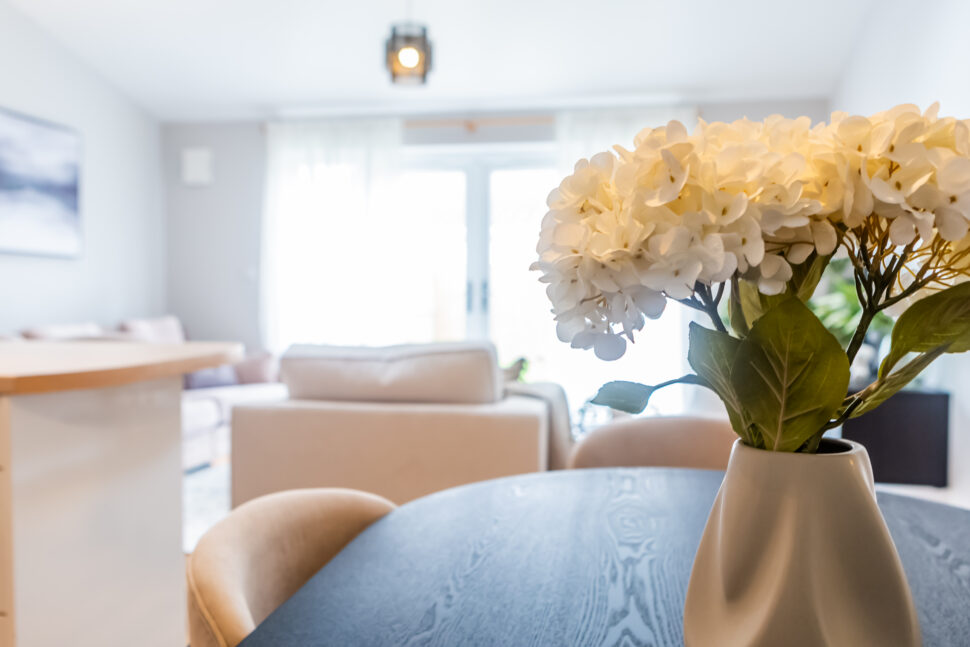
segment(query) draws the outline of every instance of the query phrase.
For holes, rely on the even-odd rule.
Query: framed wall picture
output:
[[[8,110],[0,107],[0,252],[68,257],[80,256],[82,241],[81,218],[79,206],[79,194],[81,155],[81,137],[75,130]]]

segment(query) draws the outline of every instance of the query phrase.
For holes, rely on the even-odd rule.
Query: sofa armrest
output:
[[[448,487],[504,476],[545,470],[547,466],[548,413],[543,402],[529,398],[509,397],[495,403],[470,405],[295,401],[264,405],[244,405],[235,407],[232,414],[232,506],[269,492],[306,487],[345,487],[373,492],[399,504]]]
[[[535,398],[546,403],[548,410],[549,419],[548,470],[566,469],[574,443],[569,410],[566,394],[563,388],[559,384],[544,382],[531,383],[513,382],[506,384],[506,393],[511,396]]]

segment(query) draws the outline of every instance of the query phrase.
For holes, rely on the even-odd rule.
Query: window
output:
[[[591,351],[576,350],[557,339],[544,284],[538,283],[538,274],[526,271],[536,256],[535,247],[546,194],[561,181],[560,174],[551,168],[507,168],[493,171],[490,177],[490,208],[491,308],[489,314],[489,332],[498,349],[501,361],[507,363],[524,356],[529,362],[526,378],[531,381],[550,381],[560,383],[566,391],[574,414],[578,414],[583,404],[594,395],[601,385],[611,380],[628,380],[649,383],[658,383],[685,373],[684,358],[683,323],[679,306],[674,303],[660,320],[648,321],[635,344],[629,344],[626,356],[615,362],[605,362],[596,358]],[[684,397],[680,386],[657,392],[651,403],[651,411],[667,414],[682,413]]]
[[[465,150],[461,156],[436,150],[414,152],[408,163],[430,174],[429,168],[449,169],[466,177],[465,205],[454,203],[451,210],[467,214],[466,337],[491,340],[497,346],[500,362],[506,365],[523,356],[528,361],[527,380],[556,382],[565,388],[575,415],[606,381],[622,379],[652,383],[661,382],[685,373],[683,327],[680,309],[675,303],[662,319],[648,322],[643,333],[619,362],[602,362],[591,353],[573,349],[557,339],[544,284],[538,282],[538,274],[528,271],[536,256],[535,249],[547,194],[561,181],[552,149],[506,150],[494,145]],[[658,393],[649,410],[667,414],[683,412],[684,393],[679,386]]]
[[[381,345],[484,338],[494,342],[503,365],[523,356],[529,361],[527,380],[556,382],[564,386],[575,414],[606,380],[623,379],[654,383],[684,374],[683,328],[680,310],[675,304],[661,320],[650,322],[621,361],[607,363],[558,341],[544,286],[529,269],[536,256],[535,248],[548,192],[560,182],[563,173],[555,168],[562,148],[550,141],[526,144],[446,144],[401,146],[400,133],[385,123],[309,130],[285,128],[278,146],[270,148],[270,182],[264,238],[264,309],[271,346],[279,350],[292,343],[306,342],[345,345]],[[677,387],[659,393],[651,406],[653,412],[676,413],[683,409],[684,395]]]

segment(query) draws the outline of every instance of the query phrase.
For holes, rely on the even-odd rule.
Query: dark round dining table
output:
[[[682,646],[682,612],[691,566],[722,472],[663,468],[625,468],[563,471],[504,478],[443,491],[403,505],[365,530],[242,642],[243,647],[390,646],[491,647]],[[918,610],[925,647],[970,646],[970,510],[879,492],[878,500],[903,563]]]

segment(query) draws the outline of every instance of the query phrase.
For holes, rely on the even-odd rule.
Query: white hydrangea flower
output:
[[[970,130],[966,121],[938,117],[936,103],[922,114],[916,106],[905,104],[869,117],[853,116],[835,112],[823,138],[829,141],[834,155],[841,158],[842,180],[846,193],[843,203],[843,222],[849,228],[861,227],[867,217],[874,215],[887,221],[892,242],[899,246],[913,245],[918,249],[932,245],[937,235],[947,241],[956,241],[965,237],[970,220]]]
[[[694,296],[697,285],[713,286],[741,277],[754,281],[765,295],[784,292],[796,266],[815,254],[831,255],[844,237],[878,217],[894,244],[921,251],[939,238],[957,245],[970,244],[970,122],[938,117],[935,105],[922,114],[915,106],[902,105],[869,117],[833,113],[830,123],[813,126],[808,118],[788,119],[775,115],[763,121],[699,122],[692,134],[679,121],[639,132],[631,149],[618,147],[579,161],[571,174],[549,195],[538,246],[539,259],[533,266],[546,284],[560,339],[610,360],[621,356],[647,319],[661,316],[667,299],[685,300]]]

